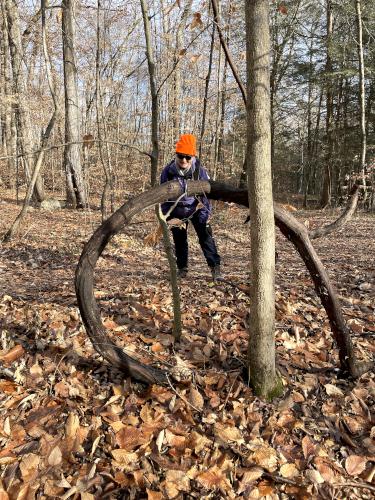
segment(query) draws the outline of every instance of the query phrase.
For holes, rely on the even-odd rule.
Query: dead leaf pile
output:
[[[278,234],[276,345],[279,369],[285,388],[284,397],[269,403],[257,399],[241,378],[246,361],[249,300],[249,237],[245,210],[225,206],[217,208],[212,223],[223,261],[226,282],[212,285],[195,237],[192,233],[189,278],[181,283],[184,335],[177,345],[172,336],[172,307],[166,261],[160,241],[145,246],[145,237],[156,229],[152,210],[146,212],[110,243],[98,264],[96,274],[96,296],[108,335],[132,355],[145,362],[164,367],[174,376],[169,387],[145,387],[125,379],[104,362],[93,349],[82,327],[73,290],[74,271],[84,242],[99,222],[99,214],[69,211],[50,213],[34,211],[29,215],[27,235],[0,248],[0,310],[1,332],[0,357],[0,497],[5,499],[60,498],[64,499],[141,498],[157,499],[206,498],[373,498],[375,469],[374,374],[369,372],[356,381],[337,377],[338,358],[326,315],[316,296],[310,278],[292,247]],[[340,233],[314,243],[340,295],[359,358],[367,361],[373,357],[375,328],[372,217],[361,213]],[[6,230],[17,212],[17,206],[3,202],[0,231]],[[316,227],[329,221],[328,214],[296,213]],[[200,27],[200,16],[194,14],[195,27]]]

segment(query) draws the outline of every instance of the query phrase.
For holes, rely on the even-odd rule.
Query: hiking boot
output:
[[[213,281],[219,281],[223,279],[221,274],[221,270],[220,265],[217,265],[213,267],[212,266],[211,270]]]
[[[188,272],[188,268],[186,267],[182,268],[180,268],[177,270],[177,274],[178,278],[186,278]]]

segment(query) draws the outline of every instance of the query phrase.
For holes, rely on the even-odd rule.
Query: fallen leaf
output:
[[[30,375],[34,378],[42,377],[43,375],[43,370],[37,361],[35,364],[30,367]]]
[[[57,481],[52,479],[47,479],[44,483],[44,495],[48,497],[56,498],[60,498],[62,497],[64,493],[64,489],[60,486],[57,485]],[[70,485],[68,485],[68,488],[70,488]],[[0,499],[1,500],[1,496]]]
[[[102,436],[100,435],[98,435],[93,442],[91,450],[90,457],[93,457],[96,450],[99,444],[100,440]]]
[[[273,484],[272,486],[268,481],[262,481],[258,486],[259,493],[262,498],[267,497],[265,498],[269,497],[268,498],[273,496],[275,491],[274,488]]]
[[[6,380],[0,380],[0,391],[1,391],[7,394],[11,394],[17,391],[17,388],[18,386],[15,382]]]
[[[186,443],[187,439],[185,436],[177,435],[172,432],[168,429],[166,429],[165,432],[165,442],[166,440],[168,446],[179,449],[185,449],[186,447]]]
[[[80,500],[94,500],[95,498],[96,497],[92,494],[88,492],[81,492],[80,495]]]
[[[324,480],[319,471],[318,471],[314,469],[310,469],[312,470],[307,470],[306,475],[307,478],[311,481],[316,484],[323,484],[324,482]]]
[[[283,4],[278,6],[278,10],[281,14],[286,15],[288,14],[288,10],[286,6]]]
[[[295,464],[291,463],[289,463],[282,465],[280,468],[280,475],[285,478],[291,478],[296,477],[299,473],[299,472]]]
[[[163,428],[159,433],[157,438],[156,440],[156,444],[157,448],[159,451],[160,452],[163,446],[165,435],[165,431]]]
[[[367,460],[368,462],[367,457],[363,456],[355,455],[351,455],[346,458],[345,463],[345,468],[348,474],[352,476],[359,476],[366,468]]]
[[[344,394],[342,390],[336,386],[332,384],[325,384],[325,386],[324,386],[328,395],[331,396],[336,396],[340,397],[345,395]]]
[[[163,495],[161,492],[157,492],[152,490],[146,489],[147,495],[147,499],[150,500],[163,500]]]
[[[260,467],[256,466],[249,469],[244,473],[243,480],[245,479],[247,482],[251,482],[255,481],[260,478],[263,474],[264,473],[264,469]]]
[[[237,494],[240,494],[244,492],[248,487],[251,484],[261,477],[263,476],[264,470],[263,468],[256,466],[246,470],[243,475]]]
[[[3,428],[2,430],[5,435],[9,437],[11,433],[10,419],[11,418],[7,417],[6,418],[4,421]]]
[[[20,463],[20,469],[23,481],[27,482],[31,481],[37,477],[40,460],[40,457],[37,455],[30,453],[31,454],[24,455]]]
[[[178,492],[189,492],[190,490],[190,479],[185,475],[187,474],[183,471],[177,470],[170,470],[166,472],[166,483],[170,485],[173,484],[175,488],[176,488]]]
[[[168,499],[175,499],[179,494],[179,490],[177,487],[176,483],[172,482],[164,481],[160,485],[164,492],[164,498]]]
[[[69,386],[66,382],[62,380],[54,385],[54,391],[57,397],[58,396],[59,396],[63,398],[68,398],[70,393],[69,391],[70,387]]]
[[[48,464],[51,466],[55,466],[59,465],[62,461],[62,454],[60,449],[57,445],[56,447],[54,447],[49,455],[48,460]]]
[[[65,433],[66,437],[70,438],[74,438],[76,435],[77,431],[80,427],[79,418],[75,413],[70,413],[66,421],[65,428]]]
[[[225,444],[232,442],[239,444],[244,443],[244,440],[241,433],[239,429],[233,426],[227,425],[217,422],[214,428],[216,437],[220,440]]]
[[[316,447],[316,446],[309,436],[306,435],[302,440],[302,448],[305,459],[308,459],[310,456],[315,455]]]
[[[192,405],[193,407],[199,409],[197,410],[202,410],[202,409],[204,405],[204,399],[200,392],[192,386],[189,393],[189,401]]]
[[[146,236],[144,239],[144,243],[146,246],[155,247],[161,239],[162,237],[162,228],[160,224],[159,224],[157,228]]]
[[[0,361],[6,364],[10,364],[18,359],[23,356],[25,352],[22,346],[23,345],[15,345],[14,347],[4,354],[0,356]]]
[[[114,320],[110,318],[105,318],[107,319],[103,320],[103,324],[106,329],[112,330],[116,330],[119,326]]]
[[[329,463],[328,464],[326,459],[321,459],[320,457],[316,457],[314,460],[315,465],[325,482],[331,483],[331,484],[335,482],[336,480],[336,476],[334,468],[334,464],[332,464],[332,467]]]
[[[110,452],[117,463],[124,465],[127,465],[131,463],[136,463],[138,460],[138,453],[134,452],[130,452],[124,449],[115,449]]]
[[[216,465],[197,476],[196,479],[203,487],[209,490],[221,489],[225,491],[232,489],[229,482],[225,475],[219,467]]]
[[[212,443],[212,441],[205,436],[200,434],[195,431],[194,430],[191,434],[190,439],[190,446],[195,452],[197,454],[207,447],[208,449]]]
[[[261,446],[249,457],[253,462],[270,472],[274,472],[277,468],[278,461],[277,458],[277,454],[275,450],[271,447],[265,446]]]
[[[116,433],[115,437],[116,441],[120,448],[124,449],[128,451],[133,451],[137,447],[148,442],[151,438],[150,433],[143,432],[140,428],[136,428],[131,426],[125,426]]]

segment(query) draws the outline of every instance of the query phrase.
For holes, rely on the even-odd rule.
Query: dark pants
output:
[[[200,245],[209,267],[214,267],[220,264],[220,258],[212,234],[212,229],[208,223],[199,222],[198,213],[196,213],[190,220],[193,225],[198,237]],[[180,269],[188,267],[188,237],[187,233],[188,223],[184,226],[171,228],[174,241],[177,266]]]

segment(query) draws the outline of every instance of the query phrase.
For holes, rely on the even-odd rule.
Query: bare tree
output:
[[[332,76],[332,45],[333,23],[332,0],[326,0],[326,65],[325,69],[326,73],[326,131],[327,139],[324,172],[323,188],[321,195],[320,205],[323,209],[331,204],[332,188],[332,169],[333,147],[334,138],[333,137],[333,99]]]
[[[181,71],[178,63],[181,56],[180,51],[184,49],[182,48],[183,40],[183,34],[186,24],[188,16],[191,10],[192,0],[187,0],[185,3],[182,15],[176,31],[176,39],[174,59],[174,81],[173,104],[173,139],[176,139],[180,132],[181,118],[180,108],[181,96]]]
[[[288,16],[289,20],[283,30],[280,30],[276,21],[272,31],[272,39],[271,43],[272,47],[271,56],[272,60],[271,64],[270,79],[271,120],[271,162],[274,167],[275,134],[275,110],[278,91],[284,77],[291,62],[290,56],[294,49],[296,34],[296,20],[301,4],[301,0],[297,0],[293,8],[293,12]]]
[[[100,76],[100,58],[101,36],[100,17],[101,1],[97,0],[97,29],[96,52],[96,88],[95,92],[96,96],[96,111],[98,142],[99,157],[103,168],[105,180],[101,198],[101,203],[102,221],[107,217],[107,203],[108,193],[111,188],[112,180],[112,168],[111,159],[108,142],[108,136],[105,113],[102,94]],[[103,124],[104,137],[105,141],[105,154],[104,151],[102,137],[101,124]]]
[[[80,110],[78,96],[76,59],[75,52],[75,0],[63,0],[61,5],[62,7],[62,28],[63,50],[64,83],[65,101],[65,133],[64,166],[66,174],[67,186],[67,204],[75,208],[81,208],[85,207],[87,203],[81,163],[81,145],[78,143],[81,141],[80,124]]]
[[[146,0],[141,0],[141,4],[143,19],[146,44],[146,52],[148,65],[151,100],[151,135],[152,143],[151,166],[151,186],[155,186],[157,182],[157,173],[159,154],[158,123],[159,110],[157,89],[155,75],[155,62],[152,47],[150,23],[148,15],[148,10]]]
[[[261,0],[246,1],[247,65],[247,156],[249,204],[251,221],[251,277],[252,281],[251,294],[248,358],[249,378],[256,394],[270,399],[282,391],[281,382],[276,372],[274,331],[275,325],[275,298],[274,285],[275,263],[275,238],[271,166],[270,88],[270,56],[269,3]]]
[[[220,22],[219,13],[219,9],[216,0],[211,0],[211,4],[213,9],[214,21],[216,25],[218,32],[220,41],[228,62],[230,66],[234,77],[236,81],[242,96],[244,103],[246,103],[246,91],[244,86],[240,78],[238,70],[229,51],[221,26]]]
[[[214,50],[215,32],[215,26],[213,26],[211,38],[209,58],[208,66],[205,81],[205,89],[203,103],[202,119],[201,124],[200,132],[199,151],[199,157],[203,156],[202,155],[202,151],[204,132],[205,134],[206,120],[207,108],[208,96],[210,81],[212,70],[212,63]]]
[[[19,230],[28,208],[35,188],[39,173],[44,161],[45,149],[54,126],[59,110],[58,98],[56,92],[51,71],[51,64],[47,44],[45,13],[46,7],[45,0],[41,0],[42,16],[42,40],[43,52],[45,60],[47,77],[50,90],[54,105],[54,109],[51,116],[48,124],[42,136],[41,147],[36,160],[21,211],[17,216],[9,230],[4,237],[4,241],[8,241],[17,234]]]
[[[140,0],[141,4],[144,26],[144,30],[146,45],[146,53],[148,64],[150,88],[151,100],[152,104],[151,121],[152,153],[150,157],[151,163],[151,183],[153,187],[156,185],[156,176],[159,158],[159,142],[158,125],[159,119],[158,98],[155,74],[155,65],[152,44],[150,24],[146,0]],[[156,214],[161,225],[163,237],[164,245],[170,269],[170,278],[173,301],[174,323],[173,329],[175,338],[181,337],[182,327],[181,318],[180,295],[177,280],[177,271],[171,243],[169,229],[166,220],[162,213],[160,207],[156,207]]]
[[[1,143],[3,151],[9,157],[7,161],[8,165],[8,177],[6,185],[11,188],[14,184],[14,177],[12,180],[9,176],[15,174],[16,170],[15,166],[16,144],[17,137],[16,130],[11,131],[14,126],[14,116],[12,112],[12,101],[11,78],[9,60],[9,47],[8,36],[0,36],[0,92],[1,114]],[[2,33],[6,34],[8,30],[4,0],[1,0],[1,27]],[[2,179],[3,171],[0,178]]]
[[[26,91],[26,84],[24,70],[24,63],[25,57],[22,42],[19,17],[18,4],[13,0],[5,0],[5,6],[7,31],[11,60],[13,84],[13,93],[16,98],[14,102],[14,108],[18,147],[24,164],[27,178],[30,180],[32,173],[32,152],[34,148],[31,132],[32,130],[28,107],[26,100],[27,96]],[[35,200],[39,202],[45,198],[42,178],[38,175],[35,182],[35,187],[33,193]]]
[[[360,118],[360,136],[361,140],[360,159],[360,172],[362,179],[365,194],[364,196],[366,199],[366,145],[367,141],[366,134],[366,104],[365,81],[365,73],[363,49],[362,16],[362,11],[361,0],[355,0],[357,28],[358,34],[357,47],[359,63],[358,71],[359,75],[359,96]]]

